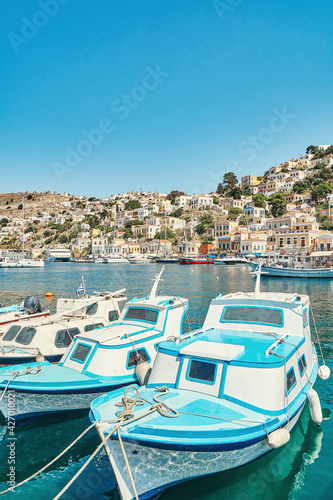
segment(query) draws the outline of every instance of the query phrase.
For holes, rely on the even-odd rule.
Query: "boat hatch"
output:
[[[242,345],[226,344],[203,341],[198,340],[184,347],[180,350],[180,354],[199,357],[226,361],[231,361],[239,355],[245,350],[245,346]]]

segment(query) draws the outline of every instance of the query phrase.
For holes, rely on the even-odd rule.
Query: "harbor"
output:
[[[330,472],[330,435],[332,403],[330,396],[332,389],[331,379],[323,381],[318,379],[315,386],[322,405],[323,422],[320,427],[312,422],[307,405],[290,436],[290,442],[240,469],[221,472],[209,478],[204,478],[174,486],[163,493],[163,498],[214,498],[218,495],[232,494],[239,496],[242,485],[248,485],[242,499],[255,499],[259,480],[266,498],[286,498],[287,493],[297,498],[313,487],[318,496],[325,494],[325,481],[321,491],[309,481],[317,469],[329,482]],[[127,300],[141,296],[151,289],[155,275],[162,270],[162,265],[135,265],[122,264],[102,267],[98,264],[60,263],[45,263],[44,269],[9,269],[3,270],[3,290],[0,301],[9,304],[32,293],[40,299],[42,305],[48,304],[51,315],[55,310],[55,304],[60,297],[74,298],[77,286],[84,275],[87,295],[95,291],[126,289]],[[249,266],[166,266],[163,275],[163,281],[158,284],[159,295],[187,297],[189,308],[183,322],[183,331],[200,330],[204,322],[211,300],[220,295],[224,296],[242,291],[254,291],[255,279]],[[63,451],[62,443],[69,443],[89,426],[88,411],[71,415],[56,415],[16,428],[17,475],[16,482],[22,481],[45,465]],[[272,280],[261,278],[261,289],[263,293],[284,294],[311,295],[311,305],[327,366],[332,367],[332,335],[330,327],[333,316],[333,308],[330,298],[333,291],[333,281],[318,279],[307,280],[297,279],[289,280],[276,278]],[[58,461],[34,480],[19,487],[15,493],[18,498],[30,498],[38,487],[38,494],[41,499],[54,498],[96,450],[100,443],[96,435],[96,430],[92,430]],[[83,490],[88,497],[108,498],[110,490],[113,499],[120,498],[107,456],[102,450],[91,462],[79,478],[64,494],[77,499]],[[6,489],[7,482],[5,458],[7,451],[2,445],[9,441],[8,422],[2,419],[1,466],[2,490]],[[52,302],[45,301],[45,292],[53,292]],[[312,336],[318,351],[313,322],[311,322]],[[43,443],[42,450],[35,446],[42,438]],[[58,438],[56,445],[51,445],[55,433]],[[275,487],[274,496],[270,497],[271,484]],[[237,470],[237,480],[233,479]]]

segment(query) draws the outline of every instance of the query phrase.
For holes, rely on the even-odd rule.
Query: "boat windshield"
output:
[[[142,308],[129,308],[124,318],[127,319],[131,319],[144,321],[152,323],[157,323],[158,311],[150,309]]]
[[[31,327],[24,327],[18,335],[15,341],[18,343],[25,345],[29,345],[33,339],[36,333],[36,329]]]
[[[249,323],[264,324],[283,327],[283,315],[282,310],[268,307],[257,307],[235,306],[228,306],[223,309],[222,316],[220,320],[221,323],[226,322],[245,323]]]
[[[12,325],[9,329],[5,334],[2,339],[4,341],[10,341],[14,340],[14,339],[19,331],[20,331],[21,327],[17,325]]]

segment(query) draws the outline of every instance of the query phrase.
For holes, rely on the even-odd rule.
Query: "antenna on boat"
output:
[[[256,276],[256,279],[255,290],[254,294],[256,297],[260,295],[260,278],[262,273],[261,269],[262,267],[262,263],[260,262],[253,272],[249,273]]]
[[[154,283],[151,290],[149,297],[149,300],[153,300],[156,296],[157,292],[157,288],[160,281],[164,281],[160,279],[165,269],[165,266],[162,266],[162,268],[160,272],[155,276]]]

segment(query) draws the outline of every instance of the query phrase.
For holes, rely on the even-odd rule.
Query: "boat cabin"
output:
[[[206,394],[238,404],[253,410],[277,415],[286,411],[292,401],[300,395],[303,388],[316,371],[317,359],[310,337],[309,314],[309,297],[295,294],[271,293],[239,293],[220,295],[211,302],[202,330],[192,332],[181,339],[161,343],[147,386],[152,387],[163,385],[171,388],[188,390]]]
[[[0,344],[0,364],[13,364],[34,361],[37,355],[43,355],[48,361],[55,362],[59,361],[75,336],[110,324],[117,321],[120,315],[119,302],[127,299],[122,293],[97,294],[79,299],[59,299],[57,305],[57,313],[46,318],[19,321],[9,327],[2,337]]]
[[[72,344],[58,365],[74,369],[79,372],[96,378],[112,376],[128,376],[132,381],[139,355],[141,360],[149,362],[154,360],[159,343],[170,336],[179,335],[182,331],[183,318],[188,307],[188,302],[185,298],[165,296],[156,296],[139,299],[135,298],[125,304],[119,320],[111,325],[95,331],[87,331],[75,337]]]

